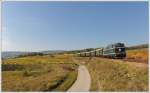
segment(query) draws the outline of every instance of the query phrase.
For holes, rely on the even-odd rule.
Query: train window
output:
[[[105,48],[108,49],[113,48],[113,45],[109,45]]]

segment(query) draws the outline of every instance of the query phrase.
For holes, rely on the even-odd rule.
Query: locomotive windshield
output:
[[[124,47],[124,44],[120,43],[118,43],[113,46],[117,47]]]

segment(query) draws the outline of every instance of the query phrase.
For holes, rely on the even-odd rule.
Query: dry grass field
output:
[[[110,60],[100,59],[94,58],[96,59],[91,59],[93,60],[86,65],[88,66],[92,79],[91,91],[148,91],[148,67],[140,68],[142,67],[135,67],[125,63],[117,61],[111,61],[111,58]]]
[[[140,49],[128,50],[127,51],[127,56],[125,60],[131,61],[134,62],[147,63],[148,65],[148,55],[149,57],[148,52],[148,48],[144,48]]]
[[[2,91],[65,91],[73,84],[77,77],[77,70],[78,65],[73,62],[72,61],[70,56],[64,55],[57,55],[53,56],[49,55],[44,55],[46,56],[33,56],[23,57],[11,59],[7,59],[2,61]]]

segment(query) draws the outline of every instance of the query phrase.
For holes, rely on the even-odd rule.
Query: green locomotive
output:
[[[111,44],[104,48],[97,49],[89,52],[82,52],[77,54],[78,56],[83,57],[101,57],[116,58],[125,58],[126,56],[126,51],[124,43],[114,43],[116,44]]]
[[[122,43],[114,43],[116,44],[111,44],[107,46],[107,47],[103,49],[103,56],[105,57],[118,58],[125,58],[126,56],[125,45]]]

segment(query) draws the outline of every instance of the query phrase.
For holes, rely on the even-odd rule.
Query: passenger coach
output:
[[[78,56],[83,57],[101,57],[116,58],[125,58],[126,56],[126,52],[124,43],[114,43],[116,44],[111,44],[104,48],[97,49],[89,52],[82,52],[77,54]]]

